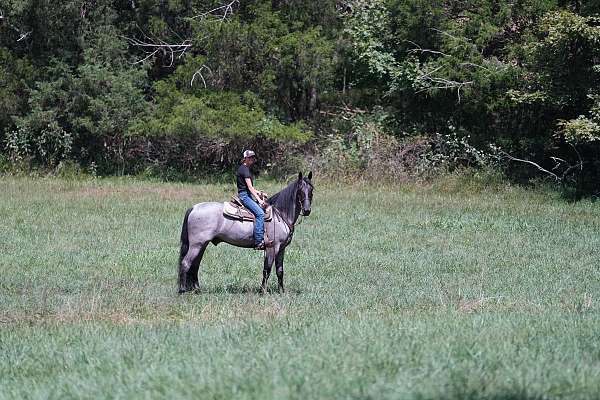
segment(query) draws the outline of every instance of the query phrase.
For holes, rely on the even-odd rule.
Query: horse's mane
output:
[[[267,202],[271,205],[275,206],[278,210],[286,212],[294,209],[296,201],[296,197],[298,186],[298,180],[294,180],[285,188],[268,199]]]

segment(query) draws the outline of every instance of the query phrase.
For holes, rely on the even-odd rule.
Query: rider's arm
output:
[[[259,204],[263,205],[263,201],[259,194],[257,190],[253,187],[252,182],[250,178],[245,178],[245,181],[248,188],[252,195],[258,200]]]

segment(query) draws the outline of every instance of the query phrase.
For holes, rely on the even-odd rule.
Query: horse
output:
[[[216,245],[223,242],[239,247],[248,248],[254,248],[253,228],[254,222],[233,219],[223,215],[223,203],[215,202],[203,202],[195,205],[186,211],[181,230],[181,244],[179,260],[179,294],[199,289],[198,273],[203,255],[209,243]],[[273,242],[265,250],[262,282],[260,291],[264,294],[267,290],[267,282],[274,262],[278,279],[278,289],[280,293],[284,293],[284,271],[283,266],[285,250],[292,240],[294,229],[300,215],[306,216],[310,215],[313,195],[312,171],[305,178],[300,171],[297,179],[293,181],[285,188],[268,199],[267,203],[273,207],[272,221],[265,223],[265,228],[268,239]]]

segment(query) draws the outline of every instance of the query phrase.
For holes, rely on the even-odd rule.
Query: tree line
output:
[[[582,192],[596,192],[600,175],[600,4],[596,2],[544,0],[432,0],[326,0],[310,2],[297,0],[157,0],[64,0],[5,0],[0,7],[0,149],[3,168],[54,168],[69,161],[98,174],[145,173],[169,176],[212,174],[228,170],[238,161],[240,150],[251,145],[262,154],[263,170],[283,174],[309,159],[325,168],[378,173],[390,170],[425,171],[491,164],[514,177],[544,176]]]

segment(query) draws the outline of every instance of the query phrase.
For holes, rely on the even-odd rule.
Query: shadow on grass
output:
[[[259,285],[237,284],[236,283],[223,286],[214,286],[201,288],[200,290],[193,293],[200,294],[233,295],[245,294],[248,295],[261,295],[262,293]],[[295,288],[286,288],[284,295],[297,295],[303,292]],[[278,289],[274,286],[268,288],[267,295],[279,295]]]

